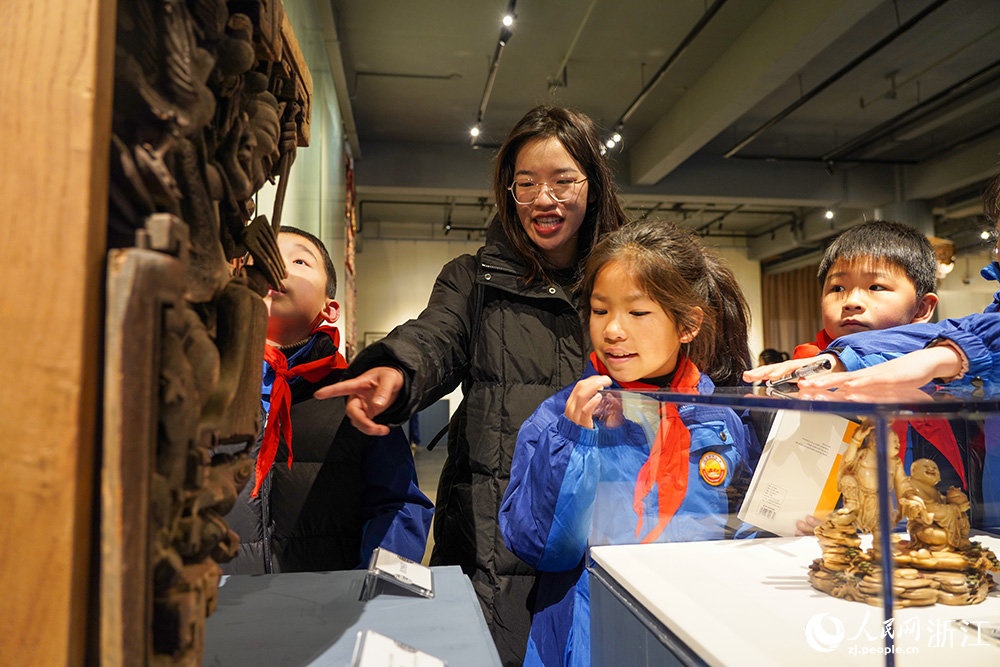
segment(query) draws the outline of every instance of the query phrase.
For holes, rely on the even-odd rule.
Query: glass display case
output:
[[[845,398],[832,391],[807,397],[766,388],[718,388],[710,394],[606,390],[596,414],[600,470],[590,524],[591,647],[594,665],[627,664],[811,664],[988,665],[1000,664],[1000,598],[997,555],[1000,551],[1000,391],[979,386]]]

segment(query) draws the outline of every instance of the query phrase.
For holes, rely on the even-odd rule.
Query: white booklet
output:
[[[797,522],[811,514],[822,520],[835,508],[838,500],[837,476],[842,456],[858,423],[836,414],[782,410],[777,412],[760,459],[738,515],[741,520],[781,536],[795,536]]]

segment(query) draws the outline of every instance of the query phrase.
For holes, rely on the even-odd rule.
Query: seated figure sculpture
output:
[[[899,500],[901,517],[908,519],[908,531],[911,538],[910,548],[957,549],[968,546],[969,521],[966,513],[970,507],[969,499],[961,490],[953,486],[943,495],[937,488],[941,476],[937,464],[929,459],[919,459],[912,464],[910,477],[905,482]]]

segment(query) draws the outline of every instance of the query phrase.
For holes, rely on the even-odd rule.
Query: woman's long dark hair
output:
[[[736,386],[742,383],[742,373],[751,367],[751,357],[747,340],[750,318],[749,307],[733,272],[717,256],[705,249],[696,236],[667,221],[647,220],[629,224],[601,239],[593,248],[587,261],[580,288],[581,313],[585,324],[590,322],[590,298],[597,275],[604,266],[613,261],[622,262],[641,291],[659,304],[675,323],[680,333],[698,328],[696,308],[701,308],[703,315],[698,335],[685,347],[689,358],[719,386]]]
[[[588,180],[588,202],[585,215],[578,234],[578,261],[585,259],[594,243],[605,234],[618,228],[628,220],[617,197],[617,190],[606,159],[601,153],[601,144],[595,124],[589,117],[579,111],[557,106],[538,106],[529,111],[513,128],[495,158],[494,186],[498,217],[507,238],[513,247],[528,262],[526,281],[538,276],[548,280],[552,266],[526,233],[517,214],[516,205],[508,188],[513,183],[516,159],[521,148],[533,140],[557,138],[580,166]]]

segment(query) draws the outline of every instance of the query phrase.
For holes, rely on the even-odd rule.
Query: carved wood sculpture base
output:
[[[893,592],[895,605],[900,607],[933,605],[937,603],[949,605],[968,605],[982,602],[994,585],[991,572],[1000,571],[1000,564],[991,550],[973,542],[961,549],[938,551],[912,548],[904,535],[893,535]],[[832,596],[878,606],[882,604],[882,568],[876,565],[877,559],[873,549],[861,550],[861,539],[853,525],[837,525],[828,520],[815,529],[824,556],[810,564],[809,578],[813,587]]]

